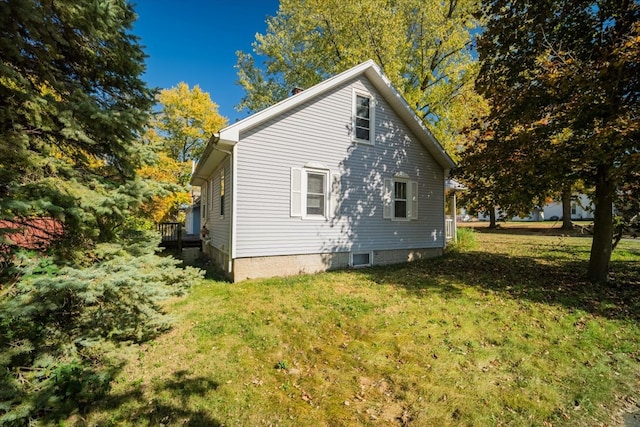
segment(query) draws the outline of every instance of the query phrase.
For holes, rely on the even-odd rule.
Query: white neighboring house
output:
[[[545,205],[540,209],[534,210],[528,217],[521,217],[517,216],[510,219],[513,221],[532,221],[555,220],[561,220],[563,216],[561,201],[554,201]],[[593,211],[594,207],[590,198],[587,195],[581,194],[575,197],[571,204],[571,220],[588,220],[593,219]],[[479,214],[478,219],[482,221],[489,221],[489,215]],[[501,212],[497,209],[497,219],[502,216]]]
[[[445,246],[445,179],[454,162],[373,61],[367,61],[223,129],[211,139],[192,177],[192,184],[201,187],[201,223],[209,231],[202,248],[235,281],[251,278],[316,272],[330,269],[397,263],[441,255]]]

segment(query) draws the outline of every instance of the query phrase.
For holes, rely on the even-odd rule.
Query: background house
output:
[[[368,61],[278,103],[224,129],[210,141],[193,174],[192,184],[201,187],[201,222],[210,232],[203,249],[236,281],[247,278],[315,272],[335,268],[366,266],[403,262],[442,254],[445,243],[445,178],[454,163],[373,61]]]
[[[510,218],[511,221],[530,221],[561,220],[563,216],[561,201],[554,201],[545,205],[538,209],[534,209],[528,216],[523,217],[517,216]],[[573,198],[571,205],[571,220],[589,220],[593,219],[594,207],[591,200],[587,195],[579,194]],[[482,221],[489,221],[489,216],[485,214],[479,214],[478,219]],[[498,209],[496,213],[496,218],[503,218],[504,214]]]

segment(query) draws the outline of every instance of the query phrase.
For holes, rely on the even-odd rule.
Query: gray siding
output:
[[[413,142],[414,137],[365,77],[360,77],[288,113],[261,125],[240,136],[240,141],[237,146],[237,203],[236,258],[279,255],[422,248],[440,248],[444,246],[444,178],[442,169],[419,142]],[[290,172],[292,167],[301,167],[310,162],[321,162],[333,172],[340,174],[341,204],[338,215],[327,220],[307,219],[290,216]],[[400,172],[408,174],[411,180],[419,182],[419,215],[416,221],[395,221],[383,218],[383,181]],[[375,99],[375,145],[356,144],[350,139],[353,87],[369,92]]]
[[[230,161],[228,156],[208,179],[206,187],[202,187],[202,191],[206,193],[206,221],[204,224],[209,230],[211,240],[210,244],[223,253],[228,253],[229,247],[229,231],[231,215],[231,184]],[[220,215],[220,191],[221,171],[224,170],[225,179],[224,216]]]

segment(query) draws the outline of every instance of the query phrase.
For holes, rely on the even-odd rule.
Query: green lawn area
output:
[[[441,258],[397,266],[243,282],[236,285],[207,279],[194,286],[189,296],[170,302],[166,308],[176,319],[172,331],[132,351],[107,399],[69,421],[83,425],[370,426],[406,425],[411,426],[496,426],[595,425],[610,424],[624,397],[637,394],[640,363],[640,240],[623,240],[613,255],[611,285],[593,286],[583,280],[591,241],[587,236],[566,236],[548,226],[523,228],[509,223],[496,232],[477,228],[475,249],[452,252]]]

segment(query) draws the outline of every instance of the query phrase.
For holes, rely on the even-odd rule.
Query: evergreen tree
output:
[[[125,0],[85,0],[65,1],[8,0],[0,2],[0,155],[2,163],[0,170],[0,219],[24,225],[33,217],[50,217],[64,223],[65,247],[89,247],[92,243],[111,240],[116,236],[129,211],[150,195],[148,186],[135,178],[135,169],[149,159],[149,151],[135,140],[148,119],[148,113],[153,101],[153,94],[139,77],[144,69],[144,55],[135,37],[129,33],[135,15],[131,6]]]
[[[176,260],[154,254],[160,240],[155,234],[137,231],[132,213],[157,193],[161,186],[136,176],[136,170],[158,158],[140,139],[154,96],[140,77],[144,69],[144,55],[136,39],[130,32],[135,15],[127,0],[4,0],[0,2],[0,225],[0,354],[0,425],[29,425],[43,416],[55,421],[106,391],[119,363],[112,352],[120,343],[145,340],[168,326],[158,304],[159,298],[178,292],[199,276],[199,271],[178,269]],[[48,252],[27,251],[9,237],[42,223],[56,223],[56,231],[49,236]]]

